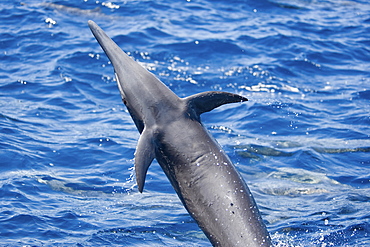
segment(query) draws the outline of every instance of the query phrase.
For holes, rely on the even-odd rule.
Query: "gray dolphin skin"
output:
[[[201,93],[184,98],[180,98],[152,74],[123,52],[115,42],[109,38],[103,30],[94,21],[88,21],[89,26],[93,34],[113,65],[121,97],[129,112],[140,134],[134,161],[138,190],[142,193],[147,171],[154,158],[158,161],[186,209],[194,219],[214,246],[272,246],[271,239],[252,195],[245,182],[221,147],[201,123],[199,115],[224,104],[247,101],[245,97],[230,93],[213,91]]]

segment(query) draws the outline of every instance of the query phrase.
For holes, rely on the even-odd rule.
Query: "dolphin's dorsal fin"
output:
[[[189,107],[195,110],[195,111],[198,116],[203,113],[208,112],[224,104],[230,103],[234,103],[248,101],[248,99],[242,96],[235,94],[226,92],[212,91],[207,91],[209,92],[205,92],[193,95],[186,98],[183,100],[187,101]]]
[[[147,171],[150,165],[155,157],[155,153],[154,136],[153,131],[150,130],[146,128],[144,128],[144,129],[140,136],[135,154],[135,162],[134,160],[135,165],[136,179],[139,191],[142,192],[144,187],[145,180]]]

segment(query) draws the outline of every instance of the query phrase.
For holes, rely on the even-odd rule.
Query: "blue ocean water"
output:
[[[87,20],[92,19],[129,54],[156,75],[178,95],[182,97],[209,90],[221,90],[240,94],[250,99],[247,103],[226,105],[202,116],[203,122],[224,148],[250,187],[276,246],[370,246],[370,4],[364,0],[277,0],[243,1],[239,0],[117,1],[111,2],[87,0],[46,2],[35,0],[16,1],[4,0],[0,5],[0,246],[210,246],[209,241],[185,210],[158,164],[154,162],[149,169],[143,194],[138,193],[133,171],[133,157],[139,135],[126,109],[121,101],[111,65],[87,26]]]

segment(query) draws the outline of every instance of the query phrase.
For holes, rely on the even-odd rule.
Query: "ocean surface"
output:
[[[158,77],[180,97],[210,90],[220,90],[240,94],[248,98],[249,102],[226,105],[202,115],[202,122],[223,147],[251,189],[276,246],[370,246],[370,3],[366,0],[213,0],[106,1],[78,0],[53,1],[29,0],[20,1],[2,0],[0,4],[0,246],[211,246],[208,240],[184,208],[158,164],[154,161],[149,169],[143,194],[138,192],[133,171],[133,158],[139,134],[120,98],[112,66],[89,30],[87,20],[94,20],[130,55]]]

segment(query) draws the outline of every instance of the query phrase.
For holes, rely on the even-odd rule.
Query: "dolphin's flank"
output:
[[[256,204],[248,187],[228,157],[217,142],[208,132],[200,120],[200,115],[224,104],[247,101],[245,97],[230,93],[222,92],[206,92],[190,96],[186,98],[180,98],[152,74],[125,54],[115,42],[111,40],[99,26],[92,21],[88,21],[89,26],[93,34],[113,65],[121,97],[127,108],[139,132],[141,133],[135,154],[135,167],[137,183],[139,191],[143,191],[147,170],[154,158],[157,160],[188,212],[195,220],[214,246],[272,246],[270,237],[262,220]]]

